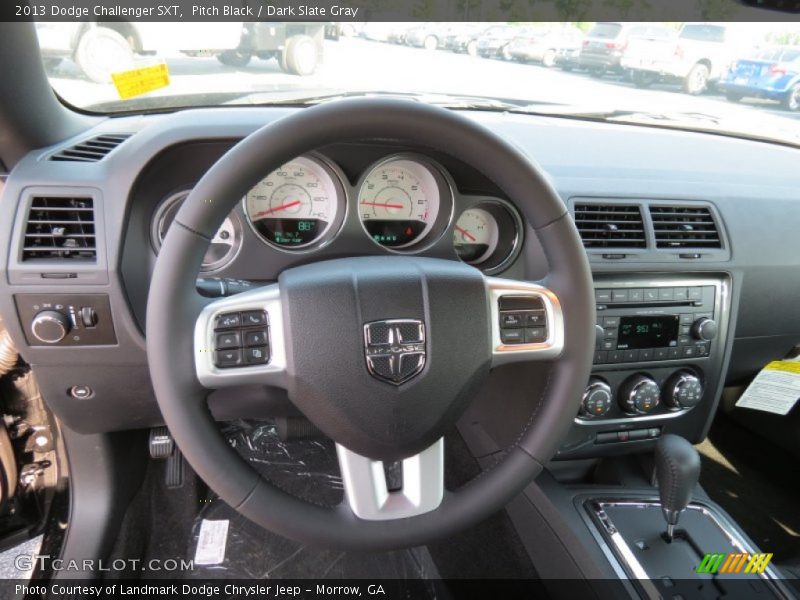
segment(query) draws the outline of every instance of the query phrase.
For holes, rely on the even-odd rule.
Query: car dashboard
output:
[[[556,459],[584,458],[639,451],[667,431],[698,442],[707,433],[724,387],[748,381],[767,361],[787,355],[800,338],[798,203],[797,149],[710,134],[498,112],[463,112],[512,143],[541,165],[577,223],[593,270],[597,314],[594,367],[580,409]],[[144,332],[149,281],[161,242],[182,201],[199,178],[242,137],[298,108],[245,108],[202,109],[105,119],[79,137],[28,155],[9,175],[0,207],[0,237],[11,241],[0,255],[0,312],[23,356],[34,366],[43,395],[60,418],[73,429],[85,433],[151,427],[162,423],[149,379]],[[466,261],[490,276],[537,281],[547,276],[548,264],[534,231],[521,217],[521,212],[487,176],[440,151],[382,140],[349,140],[310,152],[269,174],[243,199],[226,199],[233,209],[210,244],[199,278],[212,296],[276,280],[283,270],[298,265],[347,256],[408,254]],[[545,381],[515,364],[497,368],[465,417],[462,433],[490,453],[512,444]],[[213,392],[210,408],[220,420],[248,405],[254,417],[293,410],[283,391],[255,385],[245,390]],[[501,315],[508,342],[537,335],[536,317],[523,311]]]

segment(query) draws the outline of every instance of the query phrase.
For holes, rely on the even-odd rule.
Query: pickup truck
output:
[[[653,38],[642,36],[631,40],[620,62],[622,67],[630,70],[632,79],[635,85],[644,88],[660,81],[679,81],[685,93],[695,95],[702,93],[722,76],[743,45],[730,24],[694,23],[685,23],[674,37],[665,37]]]

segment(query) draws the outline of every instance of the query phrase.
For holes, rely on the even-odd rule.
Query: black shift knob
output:
[[[668,526],[667,534],[671,539],[673,528],[677,523],[681,513],[687,506],[691,498],[692,491],[698,481],[701,466],[699,454],[692,444],[682,437],[670,434],[664,434],[658,441],[655,452],[655,465],[662,510]]]

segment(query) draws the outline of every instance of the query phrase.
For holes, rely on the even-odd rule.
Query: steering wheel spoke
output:
[[[435,510],[441,504],[444,494],[444,439],[440,438],[432,445],[418,454],[402,460],[396,465],[388,466],[383,462],[359,455],[338,444],[336,448],[347,502],[355,515],[364,520],[386,520],[407,518]],[[391,468],[392,474],[387,473]]]
[[[204,307],[196,321],[194,335],[195,365],[197,377],[201,384],[210,389],[214,389],[244,384],[259,384],[283,387],[285,383],[286,367],[286,356],[283,317],[278,284],[273,284],[214,301]]]
[[[514,362],[549,360],[556,358],[562,353],[564,346],[564,321],[559,299],[553,291],[538,284],[521,281],[487,277],[486,286],[489,299],[491,316],[492,367]]]

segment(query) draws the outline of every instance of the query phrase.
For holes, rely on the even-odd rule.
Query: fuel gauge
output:
[[[458,257],[464,262],[480,269],[486,274],[494,274],[502,271],[511,264],[520,251],[520,243],[522,238],[523,222],[515,207],[508,202],[497,198],[480,198],[463,211],[458,218],[453,229],[453,237],[454,249]]]
[[[469,264],[477,264],[488,258],[496,249],[498,244],[499,230],[497,221],[492,214],[481,208],[470,208],[461,214],[454,228],[454,244],[456,252],[461,260]]]

